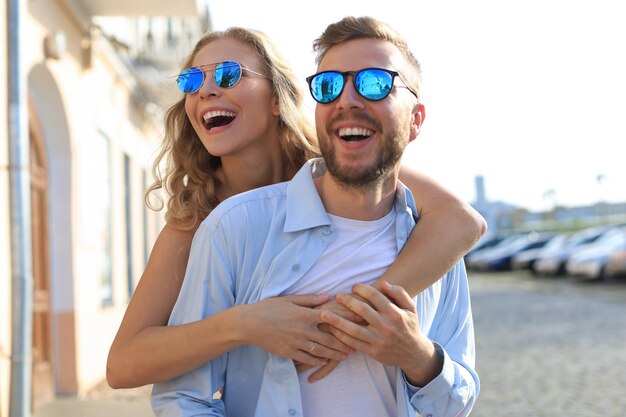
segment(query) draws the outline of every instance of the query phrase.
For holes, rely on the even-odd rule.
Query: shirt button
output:
[[[417,396],[416,394],[416,399],[423,399],[424,395],[420,394],[418,394]]]
[[[293,409],[289,409],[288,412],[289,415],[292,416],[296,415],[296,411]],[[433,415],[429,416],[432,417],[432,416]]]
[[[425,417],[433,417],[433,415],[431,414],[429,414]]]
[[[331,234],[331,232],[330,228],[324,228],[323,233],[323,234],[327,236]]]
[[[291,267],[292,271],[298,271],[300,269],[300,265],[298,264],[293,264]]]

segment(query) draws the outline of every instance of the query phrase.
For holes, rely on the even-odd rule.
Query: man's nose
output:
[[[355,87],[353,79],[353,75],[348,75],[346,78],[344,87],[342,92],[337,100],[337,107],[347,109],[354,108],[362,108],[364,105],[364,99],[358,92]]]

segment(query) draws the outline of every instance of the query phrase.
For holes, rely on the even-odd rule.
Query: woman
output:
[[[199,41],[183,67],[178,83],[185,96],[170,108],[165,119],[165,141],[155,164],[157,180],[147,194],[163,188],[169,193],[167,224],[160,234],[110,350],[107,366],[107,379],[112,388],[128,388],[167,380],[183,374],[236,347],[249,344],[309,366],[322,367],[310,377],[319,380],[352,351],[319,326],[321,308],[343,309],[324,295],[286,296],[232,308],[197,322],[180,326],[166,326],[182,282],[193,235],[199,224],[217,204],[230,196],[258,187],[290,179],[306,160],[319,154],[312,128],[301,109],[302,93],[292,71],[267,37],[260,32],[239,28],[232,28],[222,32],[208,33]],[[400,176],[413,192],[422,218],[399,258],[384,276],[387,281],[401,285],[413,296],[431,285],[467,252],[486,230],[484,220],[468,205],[451,195],[428,178],[404,168]],[[165,159],[167,163],[164,176],[158,174],[159,163]],[[309,349],[314,342],[316,347],[314,356]]]

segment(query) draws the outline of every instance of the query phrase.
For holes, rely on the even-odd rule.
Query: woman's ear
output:
[[[272,115],[276,117],[280,117],[281,115],[280,105],[279,103],[278,96],[275,92],[273,95],[272,93],[272,101],[271,105],[272,109],[271,108]]]

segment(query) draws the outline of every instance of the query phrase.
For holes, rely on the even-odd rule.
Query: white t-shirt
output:
[[[392,209],[385,217],[375,221],[359,221],[330,215],[332,224],[337,234],[336,240],[332,242],[319,260],[297,283],[286,291],[291,294],[299,294],[326,293],[333,296],[340,292],[350,292],[353,285],[357,283],[370,283],[379,278],[396,258],[398,253],[395,228],[396,210]],[[361,353],[356,353],[351,355],[326,377],[314,383],[308,383],[307,378],[315,369],[299,374],[304,417],[340,417],[351,416],[368,417],[397,416],[395,389],[396,368],[384,365]]]

